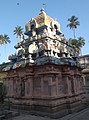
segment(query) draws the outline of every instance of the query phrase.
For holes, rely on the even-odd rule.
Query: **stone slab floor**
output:
[[[64,117],[57,119],[52,119],[48,117],[43,117],[31,115],[26,114],[22,114],[19,116],[12,118],[7,119],[10,120],[89,120],[89,108],[87,108],[85,109],[80,112],[72,114],[70,114]]]

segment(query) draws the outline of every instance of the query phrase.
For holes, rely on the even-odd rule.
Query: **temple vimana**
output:
[[[6,88],[7,94],[6,94],[9,98],[11,106],[13,109],[24,110],[28,111],[32,114],[35,114],[44,116],[48,116],[52,118],[54,118],[61,117],[70,113],[71,113],[79,111],[85,107],[85,94],[82,88],[83,82],[82,76],[81,75],[81,71],[82,69],[80,64],[78,61],[79,54],[75,46],[72,46],[65,37],[62,33],[60,29],[60,23],[56,21],[58,20],[52,18],[48,16],[44,9],[41,9],[41,10],[38,16],[30,19],[26,24],[25,27],[25,32],[24,34],[28,36],[25,40],[22,34],[19,42],[14,46],[16,50],[16,53],[9,56],[9,62],[1,64],[0,67],[0,85],[2,85],[1,83],[5,84]]]

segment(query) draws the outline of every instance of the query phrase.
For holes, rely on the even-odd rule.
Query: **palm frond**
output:
[[[3,45],[11,42],[10,39],[7,34],[3,34],[5,35],[0,35],[0,45]]]
[[[23,28],[22,27],[17,25],[13,31],[15,36],[16,33],[17,37],[22,35],[20,34],[23,34]]]

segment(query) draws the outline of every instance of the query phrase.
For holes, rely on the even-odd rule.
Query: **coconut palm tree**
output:
[[[70,45],[76,46],[74,47],[78,48],[78,44],[77,46],[78,42],[77,39],[73,39],[71,38],[67,41],[71,44]]]
[[[79,22],[77,17],[73,16],[72,17],[68,19],[69,23],[67,26],[67,27],[71,27],[69,28],[73,30],[74,38],[75,40],[75,28],[76,30],[78,25],[79,27],[80,23],[81,22]]]
[[[14,31],[14,36],[16,33],[17,39],[19,37],[21,42],[21,40],[22,40],[24,36],[23,33],[23,28],[22,27],[17,25],[14,30],[13,33]]]
[[[85,44],[85,39],[83,37],[79,37],[78,40],[78,44],[79,48],[83,47]]]
[[[0,35],[0,45],[6,44],[11,42],[9,36],[6,34],[2,35]]]
[[[0,45],[7,45],[6,44],[11,42],[9,36],[6,34],[2,35],[1,33],[0,38]],[[6,52],[6,46],[5,47],[5,54]]]
[[[76,47],[79,53],[81,52],[81,48],[85,45],[85,39],[82,37],[77,38],[79,39],[74,39],[70,38],[69,41],[69,43],[75,47],[75,49]]]
[[[4,44],[3,43],[3,35],[0,35],[0,45]]]
[[[81,56],[82,54],[81,48],[85,45],[85,39],[83,37],[79,37],[78,40],[79,51],[81,52]]]

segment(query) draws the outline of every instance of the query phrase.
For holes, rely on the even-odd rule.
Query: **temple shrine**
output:
[[[26,24],[25,27],[25,33],[23,34],[27,35],[27,39],[26,39],[22,36],[19,42],[15,45],[16,53],[9,56],[9,58],[10,62],[0,65],[0,72],[7,74],[2,78],[4,79],[1,78],[4,82],[6,86],[7,91],[7,95],[9,98],[11,103],[11,107],[15,109],[28,110],[31,114],[35,114],[44,116],[48,116],[54,118],[61,117],[70,113],[79,111],[85,107],[85,94],[83,90],[82,91],[83,80],[81,76],[81,66],[79,62],[78,61],[78,53],[75,47],[70,44],[62,33],[60,29],[60,25],[58,21],[48,16],[44,9],[42,8],[38,16],[30,19]]]

